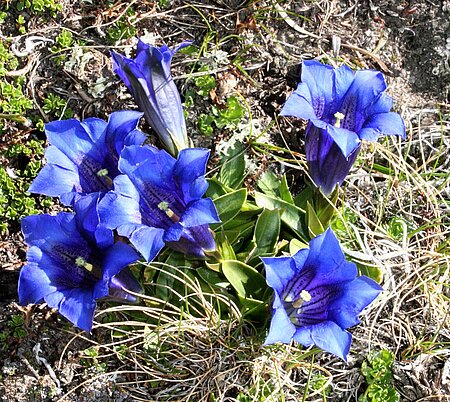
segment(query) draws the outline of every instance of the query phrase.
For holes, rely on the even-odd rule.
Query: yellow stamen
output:
[[[336,112],[334,116],[336,119],[336,121],[334,125],[335,127],[340,128],[340,124],[342,119],[344,119],[345,115],[343,113],[337,112],[337,114]]]

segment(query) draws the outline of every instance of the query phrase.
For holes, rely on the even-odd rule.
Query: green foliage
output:
[[[12,315],[10,319],[7,323],[7,325],[10,331],[10,335],[17,338],[26,337],[28,334],[25,328],[24,327],[24,323],[23,316],[18,314],[14,314],[16,315]]]
[[[49,11],[54,18],[57,13],[62,10],[62,4],[60,4],[54,0],[21,0],[17,2],[16,7],[18,11],[23,11],[27,10],[35,14],[41,13],[45,11]]]
[[[394,357],[393,353],[387,350],[382,350],[380,351],[370,353],[366,361],[363,362],[361,369],[362,372],[368,385],[366,392],[358,398],[358,402],[397,402],[400,398],[397,390],[392,385],[392,365],[394,361]]]
[[[73,110],[67,107],[68,102],[57,95],[50,92],[44,100],[43,110],[45,113],[54,115],[56,117],[61,118],[68,119],[73,117]]]
[[[16,84],[8,82],[5,80],[0,80],[0,112],[11,115],[16,115],[23,116],[27,110],[33,107],[32,101],[24,95],[21,80],[17,80]],[[0,129],[4,126],[0,124]]]
[[[197,94],[203,97],[208,97],[211,90],[215,89],[217,84],[215,79],[213,75],[202,75],[194,79],[194,83],[196,87],[196,94]],[[207,68],[204,68],[199,71],[207,71]]]
[[[38,202],[35,198],[30,196],[27,190],[32,180],[37,174],[41,167],[41,160],[43,153],[43,147],[41,142],[32,140],[25,144],[14,144],[5,152],[5,156],[9,158],[13,162],[17,161],[26,162],[25,168],[21,169],[8,170],[4,167],[0,167],[0,216],[5,218],[0,224],[0,233],[5,233],[10,225],[17,222],[24,216],[39,213],[42,208],[48,208],[51,204],[50,198],[45,198]]]
[[[56,36],[55,41],[55,45],[51,48],[52,52],[57,52],[63,49],[65,49],[69,48],[73,45],[74,41],[72,32],[71,32],[67,30],[63,29],[60,34]]]
[[[100,357],[98,349],[93,346],[83,351],[83,356],[80,360],[80,362],[84,367],[88,367],[93,369],[94,371],[98,373],[102,373],[106,372],[107,368],[107,364],[104,362],[100,363],[99,360]]]
[[[13,54],[9,52],[9,50],[5,45],[4,41],[0,41],[0,77],[3,77],[8,71],[12,71],[16,69],[18,66],[18,60]]]
[[[135,13],[131,7],[127,9],[126,14],[113,24],[108,27],[107,33],[107,37],[110,41],[114,43],[120,40],[130,38],[136,35],[137,30],[134,26],[129,23],[128,18],[133,16]]]

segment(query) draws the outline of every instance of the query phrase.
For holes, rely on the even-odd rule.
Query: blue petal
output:
[[[329,134],[325,130],[318,128],[311,124],[309,124],[306,131],[305,144],[306,155],[308,163],[310,175],[316,186],[320,188],[325,195],[331,194],[336,185],[341,185],[349,172],[359,152],[360,146],[347,158],[343,155],[342,151],[337,145]]]
[[[279,308],[275,309],[271,322],[269,332],[265,341],[263,345],[267,345],[272,344],[278,342],[289,344],[296,330],[295,325],[291,321],[283,307]],[[275,300],[279,297],[275,292]]]
[[[90,241],[91,243],[95,244],[95,232],[99,223],[99,218],[97,210],[97,205],[101,198],[101,194],[97,192],[98,193],[91,193],[85,196],[79,198],[74,204],[74,209],[76,222],[78,227]],[[112,231],[111,236],[112,238]]]
[[[103,275],[102,280],[97,282],[94,292],[94,298],[96,299],[108,296],[109,292],[109,283],[112,277],[118,274],[123,269],[130,264],[138,260],[140,256],[130,246],[124,243],[118,242],[104,251],[103,266]]]
[[[358,314],[376,298],[383,289],[376,282],[369,278],[364,276],[360,276],[354,280],[347,283],[342,286],[342,295],[330,305],[328,310],[329,314],[329,319],[335,322],[341,327],[345,329],[355,325],[359,323]]]
[[[192,201],[197,200],[203,196],[207,189],[208,185],[204,177],[206,169],[206,165],[208,160],[210,151],[206,149],[196,148],[189,148],[181,151],[175,164],[174,171],[175,181],[181,186],[186,204]]]
[[[341,122],[341,127],[357,132],[361,129],[367,117],[367,111],[371,105],[377,102],[382,92],[387,88],[382,73],[370,70],[358,70],[355,75],[354,81],[341,101],[336,110],[344,114],[344,117]]]
[[[292,116],[308,120],[318,118],[315,113],[312,102],[311,95],[306,84],[304,83],[300,83],[295,91],[289,96],[280,113],[281,116]]]
[[[45,156],[48,162],[41,170],[38,175],[33,181],[28,191],[33,193],[42,194],[50,196],[59,196],[62,194],[77,191],[82,191],[77,167],[67,156],[54,146],[51,146],[46,149]]]
[[[145,134],[136,129],[140,120],[144,114],[136,111],[118,111],[113,113],[109,116],[108,123],[106,127],[106,142],[114,147],[118,156],[121,152],[125,145],[140,145],[146,140]],[[132,144],[126,144],[126,140],[129,134],[135,131],[136,138]]]
[[[92,328],[93,320],[96,304],[93,298],[92,291],[91,289],[81,289],[68,289],[50,294],[45,297],[45,300],[50,307],[58,309],[59,313],[62,315],[75,325],[86,332],[90,332]]]
[[[163,188],[172,191],[176,191],[173,176],[173,170],[176,162],[177,161],[164,150],[157,150],[152,147],[129,146],[124,148],[119,161],[119,167],[122,172],[127,174],[135,184],[145,182],[146,185],[151,185]]]
[[[335,102],[334,100],[333,110],[330,110],[333,114],[338,105],[337,105],[340,101],[345,95],[349,89],[355,78],[354,71],[349,67],[344,65],[334,70],[335,76]]]
[[[319,119],[326,117],[330,114],[330,109],[333,108],[335,93],[335,69],[332,67],[312,60],[302,62],[302,68],[301,77],[302,83],[305,83],[309,89],[315,116]]]
[[[329,124],[326,127],[327,133],[331,136],[336,144],[343,153],[344,157],[348,158],[360,145],[360,140],[358,136],[355,132],[342,128],[336,127]],[[317,126],[316,121],[311,122]]]
[[[187,208],[183,214],[180,220],[180,224],[188,228],[202,225],[206,224],[217,223],[221,223],[215,206],[213,202],[210,198],[203,198],[189,204]]]
[[[366,110],[366,114],[367,116],[371,116],[372,114],[385,113],[390,112],[393,106],[393,99],[385,93],[384,92],[379,95],[379,96],[373,104],[369,105],[369,106]]]
[[[338,241],[332,230],[329,227],[325,232],[310,241],[310,249],[308,257],[304,267],[312,267],[315,271],[315,276],[311,282],[309,288],[313,288],[317,286],[321,286],[332,285],[353,280],[357,274],[356,264],[346,261]]]
[[[142,293],[143,289],[139,282],[136,279],[128,267],[123,269],[117,274],[111,278],[109,285],[109,297],[116,301],[124,301],[134,303],[139,299],[135,296],[127,292],[128,291],[135,293]]]
[[[159,252],[164,246],[163,235],[164,237],[164,230],[159,228],[150,227],[142,225],[132,232],[129,238],[130,241],[133,245],[141,254],[145,260],[149,262],[153,260]],[[121,234],[121,226],[118,229],[119,234]]]
[[[88,118],[81,122],[80,124],[89,136],[92,143],[99,142],[104,142],[105,136],[105,130],[108,124],[104,120],[97,118]]]
[[[295,261],[292,257],[264,257],[266,258],[261,258],[264,264],[266,280],[268,285],[275,290],[275,292],[281,295],[284,290],[288,285],[296,276],[299,271],[299,267],[296,266]],[[298,252],[298,258],[308,253],[308,249],[303,249]]]
[[[94,149],[92,138],[79,121],[75,119],[68,119],[70,120],[55,121],[45,125],[45,130],[49,143],[55,146],[60,150],[73,162],[78,166],[84,156],[90,154]]]
[[[114,181],[115,191],[105,194],[101,201],[99,203],[97,208],[101,224],[108,229],[114,229],[121,225],[129,223],[135,223],[140,224],[142,219],[139,209],[139,194],[130,180],[126,175],[121,175],[116,177]]]
[[[37,263],[30,262],[22,268],[19,275],[18,290],[19,301],[20,305],[24,305],[38,303],[42,302],[46,294],[56,291],[56,286],[51,281],[46,272],[40,268]],[[26,254],[29,259],[31,255],[36,255],[39,260],[42,255],[42,253],[40,249],[36,247],[31,247]],[[54,267],[50,267],[47,269],[54,269]]]
[[[368,120],[365,122],[363,127],[358,134],[361,139],[369,141],[376,141],[380,135],[397,135],[404,139],[406,138],[406,134],[404,122],[400,115],[396,113],[391,112],[389,113],[381,113],[370,116]]]
[[[311,326],[311,337],[315,345],[321,349],[330,353],[331,353],[347,362],[347,356],[350,349],[352,338],[351,334],[340,327],[335,323],[331,321],[327,321],[316,325]]]
[[[312,345],[314,345],[314,341],[313,341],[311,332],[312,326],[302,326],[296,328],[296,331],[293,337],[294,340],[299,343],[306,347],[308,347]]]
[[[73,244],[77,246],[86,248],[87,244],[85,240],[78,231],[76,224],[74,215],[62,212],[55,216],[51,216],[46,214],[28,216],[23,218],[21,221],[22,230],[26,244],[29,246],[35,245],[44,250],[50,250],[53,244],[63,243],[64,244]]]

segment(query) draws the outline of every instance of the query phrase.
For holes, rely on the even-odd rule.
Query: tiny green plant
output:
[[[6,323],[9,328],[13,337],[15,337],[19,338],[27,336],[27,332],[25,328],[24,327],[24,321],[22,315],[16,314],[11,317],[11,319]]]
[[[128,18],[134,16],[135,12],[131,7],[127,10],[126,14],[108,28],[107,33],[107,38],[112,42],[116,42],[123,39],[127,39],[132,37],[136,35],[137,30],[134,26],[129,23]]]
[[[366,391],[358,398],[358,402],[395,402],[399,401],[399,394],[392,384],[392,366],[394,361],[394,357],[393,353],[384,349],[383,350],[370,353],[366,361],[363,362],[361,369],[362,372],[368,385]]]
[[[53,93],[49,93],[47,97],[44,100],[43,110],[45,113],[54,115],[55,117],[67,119],[73,117],[73,110],[67,107],[68,102],[60,97],[59,95]]]

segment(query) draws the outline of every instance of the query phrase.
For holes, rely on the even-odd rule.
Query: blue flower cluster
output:
[[[36,303],[44,300],[74,324],[86,331],[91,331],[96,300],[107,297],[125,301],[137,300],[128,291],[138,293],[142,289],[127,266],[142,257],[147,261],[152,261],[165,245],[189,256],[204,258],[206,253],[215,251],[216,245],[209,224],[220,222],[212,199],[202,198],[208,186],[204,176],[210,150],[187,147],[186,131],[180,98],[170,75],[170,60],[173,53],[166,47],[159,49],[139,43],[136,63],[114,53],[117,72],[125,81],[139,101],[146,97],[141,106],[148,121],[169,149],[178,156],[177,160],[165,151],[143,144],[147,137],[137,127],[143,113],[132,111],[119,111],[111,114],[107,122],[92,117],[81,122],[75,119],[53,122],[46,125],[45,130],[49,144],[45,154],[47,163],[30,186],[30,192],[58,197],[63,205],[73,208],[75,214],[61,213],[55,216],[41,215],[27,217],[22,220],[22,229],[26,243],[30,248],[27,255],[28,264],[22,269],[19,280],[19,298],[21,304]],[[128,240],[134,248],[121,240],[115,241],[115,234]]]
[[[151,262],[165,246],[191,257],[201,259],[218,255],[214,235],[208,225],[221,222],[213,200],[203,197],[208,187],[205,175],[210,150],[190,147],[180,96],[171,76],[170,65],[174,52],[190,43],[184,42],[174,50],[150,46],[139,40],[135,60],[112,52],[114,70],[131,92],[142,112],[120,111],[111,114],[108,121],[97,119],[55,121],[45,126],[49,146],[45,154],[47,163],[29,188],[31,192],[60,198],[62,204],[73,209],[74,213],[62,212],[55,216],[45,215],[30,216],[22,219],[22,230],[28,247],[27,264],[21,271],[19,282],[19,297],[21,305],[44,301],[84,331],[91,331],[97,299],[107,298],[134,303],[142,289],[128,266],[141,258]],[[273,316],[265,344],[296,341],[306,346],[315,345],[345,360],[350,349],[351,335],[346,329],[359,323],[358,314],[375,299],[383,289],[373,280],[359,275],[356,265],[346,260],[335,234],[329,229],[311,240],[309,246],[288,257],[263,257],[267,285],[274,289]],[[353,71],[345,66],[336,69],[313,61],[304,61],[302,68],[302,81],[283,107],[281,115],[308,119],[305,140],[306,155],[313,183],[327,196],[342,184],[357,156],[363,140],[376,141],[381,134],[405,136],[405,127],[402,118],[391,111],[392,99],[385,94],[386,84],[381,73],[369,70]],[[137,128],[142,115],[156,133],[166,150],[143,144],[147,136]]]

